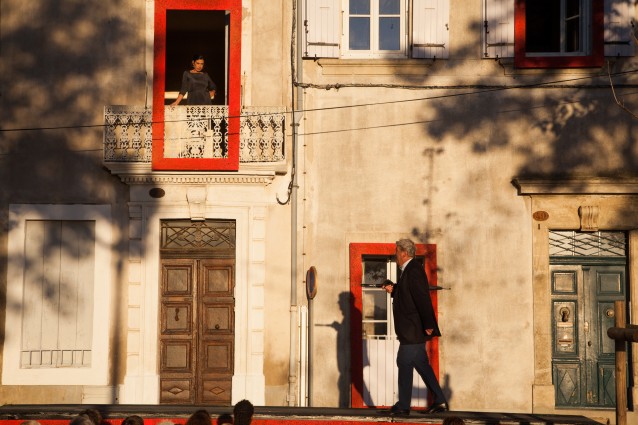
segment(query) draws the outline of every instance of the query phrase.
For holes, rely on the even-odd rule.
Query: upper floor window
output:
[[[447,58],[449,51],[448,34],[449,0],[306,0],[304,4],[304,56],[311,58],[329,57],[338,58]]]
[[[240,79],[241,61],[241,2],[230,0],[203,1],[195,0],[155,0],[154,12],[153,129],[152,170],[236,171],[239,167],[240,101],[241,85]],[[186,101],[178,106],[170,106],[177,96],[177,92],[189,84],[182,85],[182,81],[191,82],[190,88],[202,85],[200,98],[214,95],[211,104],[184,106]],[[212,86],[202,74],[195,78],[191,76],[191,69],[197,74],[202,73],[202,68],[195,68],[195,56],[205,56],[203,71],[212,78],[217,90],[211,94]]]
[[[519,67],[588,67],[601,66],[603,59],[603,13],[602,2],[587,0],[516,0],[515,25],[515,64]]]
[[[345,55],[354,57],[361,56],[382,57],[405,56],[405,13],[400,12],[405,9],[405,0],[348,0],[347,11],[348,20],[347,45]]]
[[[588,42],[590,38],[590,34],[588,30],[592,26],[584,24],[591,20],[591,3],[581,0],[539,0],[535,1],[525,1],[525,51],[528,56],[575,55],[587,54],[589,49]]]
[[[499,58],[514,57],[516,66],[522,68],[550,68],[597,67],[602,65],[604,57],[634,56],[634,43],[632,35],[634,8],[633,2],[626,0],[483,0],[483,57],[488,58]]]

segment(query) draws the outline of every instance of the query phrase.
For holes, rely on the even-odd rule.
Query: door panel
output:
[[[615,358],[614,343],[606,334],[608,328],[614,326],[614,300],[625,300],[625,267],[618,265],[591,265],[576,264],[572,265],[551,265],[553,352],[553,375],[556,397],[556,405],[563,407],[615,407]]]
[[[581,372],[581,368],[579,363],[559,363],[554,365],[553,377],[556,394],[556,404],[562,406],[577,406],[581,404],[580,380]]]
[[[233,365],[234,309],[233,289],[234,285],[234,259],[216,259],[214,260],[201,260],[200,273],[202,292],[199,300],[200,318],[199,327],[200,331],[199,350],[199,357],[200,371],[197,377],[197,386],[202,389],[201,402],[208,404],[231,405],[231,385]]]
[[[234,259],[163,259],[160,316],[160,402],[170,404],[197,404],[230,405],[233,368],[234,314]]]
[[[614,301],[625,299],[625,266],[592,266],[583,268],[585,277],[589,276],[590,298],[585,300],[591,307],[588,317],[593,325],[591,332],[587,337],[588,360],[593,362],[591,382],[587,382],[588,403],[601,407],[615,407],[615,358],[614,341],[607,337],[607,329],[615,325]]]

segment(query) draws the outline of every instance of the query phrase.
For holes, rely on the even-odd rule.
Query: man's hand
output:
[[[433,331],[433,329],[426,329],[425,331],[428,336],[431,335],[432,335]]]
[[[394,284],[393,282],[388,279],[387,279],[383,282],[382,287],[386,292],[391,294],[393,290]]]

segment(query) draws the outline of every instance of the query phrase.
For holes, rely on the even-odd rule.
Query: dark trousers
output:
[[[429,391],[433,393],[434,403],[446,403],[446,399],[430,364],[424,344],[400,344],[397,356],[399,400],[397,406],[401,409],[410,409],[412,396],[413,376],[414,368],[423,380]]]

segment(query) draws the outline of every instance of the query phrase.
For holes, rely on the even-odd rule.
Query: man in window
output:
[[[398,416],[409,415],[412,395],[413,372],[415,368],[434,397],[433,403],[424,413],[432,413],[448,411],[447,401],[442,391],[429,361],[425,348],[426,341],[441,335],[436,319],[429,292],[429,284],[422,264],[414,260],[415,252],[415,245],[411,240],[403,239],[396,242],[396,260],[401,272],[398,282],[394,284],[387,280],[383,287],[393,297],[393,314],[396,334],[400,344],[397,356],[399,401],[390,409],[390,414]]]

